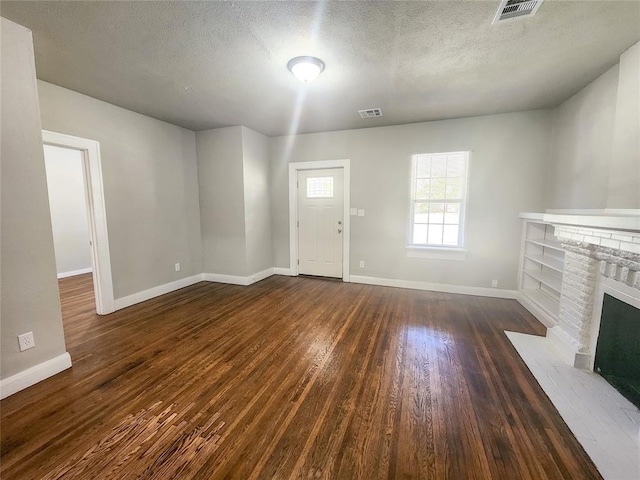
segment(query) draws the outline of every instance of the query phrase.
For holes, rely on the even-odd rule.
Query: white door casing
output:
[[[298,230],[297,226],[298,214],[298,201],[297,188],[298,172],[305,170],[331,169],[338,168],[343,170],[343,218],[342,247],[342,279],[345,283],[350,281],[349,264],[350,247],[349,243],[350,221],[349,211],[350,211],[350,159],[340,159],[338,160],[328,160],[301,162],[292,162],[288,163],[289,171],[289,247],[290,268],[283,271],[288,271],[288,275],[298,275]]]
[[[115,308],[106,215],[99,142],[69,135],[43,130],[42,135],[44,144],[71,149],[80,150],[83,154],[83,166],[85,177],[86,197],[91,245],[93,272],[93,279],[97,314],[102,315],[114,312]]]
[[[331,277],[342,278],[343,274],[343,239],[344,225],[343,198],[344,194],[343,181],[343,169],[304,170],[298,171],[298,217],[297,221],[298,235],[298,272],[302,274]]]

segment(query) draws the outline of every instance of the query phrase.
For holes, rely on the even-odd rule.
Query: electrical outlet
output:
[[[176,272],[180,271],[181,268],[180,263],[175,263],[175,270]]]
[[[365,216],[365,210],[363,209],[357,209],[357,216],[361,216],[359,217]]]
[[[20,351],[24,351],[31,348],[35,347],[35,343],[34,339],[33,332],[27,332],[27,333],[19,335],[18,334],[19,345]]]
[[[359,263],[359,267],[361,268],[365,268],[365,263],[362,259]]]
[[[357,208],[350,208],[350,215],[353,216],[357,216]]]
[[[491,284],[492,288],[498,288],[498,280],[492,280]]]

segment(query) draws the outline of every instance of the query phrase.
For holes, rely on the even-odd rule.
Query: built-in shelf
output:
[[[547,255],[539,254],[528,254],[524,256],[525,258],[554,270],[562,274],[564,268],[564,264],[563,260],[553,257]]]
[[[525,295],[530,300],[543,309],[554,318],[557,318],[559,311],[559,301],[549,295],[538,289],[530,288],[532,289],[524,289],[520,292]]]
[[[524,270],[525,274],[546,285],[555,291],[559,294],[561,290],[562,277],[547,271],[539,270]]]
[[[554,227],[544,221],[542,214],[522,214],[523,226],[519,279],[519,291],[522,304],[544,324],[548,327],[556,325],[558,320],[560,297],[564,267],[564,251],[561,244],[554,236]]]
[[[526,242],[559,251],[563,252],[564,251],[561,245],[558,241],[546,239],[525,239]]]

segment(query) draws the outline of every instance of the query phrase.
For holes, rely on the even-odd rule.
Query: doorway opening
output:
[[[303,274],[323,277],[340,278],[349,283],[349,263],[350,161],[346,159],[308,162],[295,162],[289,164],[290,260],[291,275]]]
[[[100,316],[115,311],[114,302],[101,166],[99,143],[95,141],[47,131],[43,131],[43,140],[56,260],[59,282],[64,285],[65,290],[77,291],[79,295],[87,295],[91,282],[96,310]]]

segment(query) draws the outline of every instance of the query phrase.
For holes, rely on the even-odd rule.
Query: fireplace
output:
[[[609,294],[604,294],[601,318],[595,353],[594,371],[602,376],[625,397],[640,408],[640,309]]]
[[[637,317],[640,307],[640,216],[613,217],[581,216],[550,214],[544,216],[554,225],[554,233],[565,251],[564,264],[565,274],[562,279],[558,324],[547,333],[565,353],[570,362],[577,368],[595,370],[594,365],[603,312],[606,317],[612,305],[627,304],[631,309],[630,317]],[[640,320],[638,320],[635,331],[640,340]],[[605,329],[618,328],[605,325]]]

